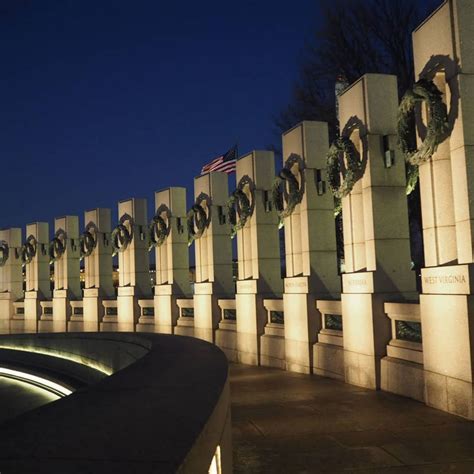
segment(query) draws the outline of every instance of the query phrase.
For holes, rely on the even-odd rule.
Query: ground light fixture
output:
[[[60,397],[64,397],[72,394],[72,391],[64,386],[52,381],[36,375],[21,371],[3,367],[0,367],[0,376],[2,376],[21,381],[38,387],[54,394]]]

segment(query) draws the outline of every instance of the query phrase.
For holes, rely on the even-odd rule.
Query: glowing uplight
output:
[[[32,374],[11,369],[2,367],[0,367],[0,376],[4,376],[25,382],[34,385],[57,395],[63,397],[70,395],[73,392],[66,387],[47,379]]]
[[[62,359],[71,361],[86,366],[103,373],[107,375],[112,375],[114,371],[97,362],[82,355],[77,355],[72,353],[60,352],[57,350],[49,350],[45,348],[44,349],[33,346],[20,346],[4,344],[0,344],[0,349],[4,349],[27,352],[31,352],[50,356]]]
[[[217,446],[216,451],[211,462],[208,473],[211,474],[221,474],[222,471],[221,466],[221,453],[220,446]]]

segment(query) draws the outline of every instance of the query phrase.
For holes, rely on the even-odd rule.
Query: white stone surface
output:
[[[84,280],[85,282],[83,304],[83,331],[97,331],[104,315],[104,307],[102,303],[103,299],[110,299],[115,297],[115,293],[112,278],[112,246],[110,240],[111,224],[111,210],[106,208],[97,208],[85,212],[84,218],[85,228],[90,228],[90,232],[96,241],[96,246],[90,255],[84,257]]]
[[[148,224],[146,199],[134,198],[119,202],[118,209],[119,219],[129,215],[133,220],[133,230],[129,220],[126,224],[133,233],[132,241],[124,251],[118,253],[119,267],[119,283],[117,299],[117,330],[122,331],[135,331],[135,326],[138,320],[140,312],[137,299],[151,297],[151,283],[149,271],[148,243],[147,234]]]
[[[156,283],[154,295],[155,309],[155,320],[156,332],[173,334],[179,315],[179,309],[176,302],[177,298],[191,297],[189,266],[189,255],[187,243],[186,210],[186,189],[181,187],[171,187],[155,193],[155,210],[165,221],[169,229],[168,235],[162,245],[155,248],[156,270]]]
[[[333,210],[334,204],[332,195],[328,188],[318,194],[317,181],[326,182],[326,154],[329,148],[327,123],[304,121],[282,135],[284,164],[291,155],[298,155],[305,165],[301,177],[296,165],[291,169],[301,184],[304,180],[305,191],[301,203],[297,205],[293,214],[285,219],[285,238],[286,272],[284,296],[285,332],[285,356],[288,370],[308,373],[312,371],[313,363],[313,348],[320,326],[320,316],[315,305],[315,300],[319,298],[336,298],[340,292],[340,281],[337,271],[336,242]]]
[[[80,269],[79,262],[80,258],[79,239],[79,220],[77,216],[66,216],[55,219],[55,237],[60,232],[64,232],[66,237],[64,254],[59,257],[54,263],[54,280],[53,303],[53,330],[56,332],[63,332],[67,331],[67,324],[71,316],[71,311],[70,300],[82,299],[82,292],[80,286]]]
[[[21,239],[21,229],[17,228],[0,230],[0,241],[5,242],[8,247],[8,258],[4,265],[0,267],[0,333],[9,333],[11,321],[13,319],[14,311],[13,303],[19,299],[23,299],[23,281],[21,265],[21,261],[19,253],[22,244]]]
[[[215,334],[220,318],[218,299],[234,297],[234,287],[232,275],[232,252],[231,241],[227,222],[218,217],[225,215],[225,206],[228,196],[228,177],[226,173],[220,172],[213,172],[195,178],[194,185],[195,200],[202,196],[207,196],[201,203],[210,219],[209,225],[204,231],[201,237],[194,241],[196,266],[196,282],[194,286],[194,336],[215,343]]]

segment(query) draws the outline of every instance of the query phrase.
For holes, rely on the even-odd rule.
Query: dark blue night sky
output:
[[[0,3],[0,38],[3,74],[0,79],[0,127],[1,149],[0,227],[21,226],[36,220],[52,221],[57,215],[78,214],[82,219],[84,210],[100,206],[111,207],[115,213],[117,200],[132,197],[147,197],[151,202],[154,191],[172,185],[183,185],[192,190],[192,178],[198,174],[202,165],[238,141],[240,152],[265,147],[274,141],[272,117],[287,101],[297,69],[299,51],[317,18],[316,2],[306,0],[289,9],[288,2],[223,1],[181,2],[113,0],[33,1],[12,0]]]
[[[28,222],[53,219],[66,214],[79,215],[82,222],[84,210],[100,206],[112,208],[115,216],[117,201],[129,197],[145,197],[152,201],[154,191],[172,185],[185,185],[191,192],[193,179],[205,162],[225,151],[237,141],[241,153],[275,143],[273,117],[288,101],[305,40],[318,23],[318,2],[314,0],[284,1],[196,1],[167,2],[156,0],[0,0],[0,43],[2,63],[0,82],[0,136],[1,142],[0,227],[23,226]]]

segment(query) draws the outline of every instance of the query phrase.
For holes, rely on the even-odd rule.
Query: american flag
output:
[[[238,156],[237,145],[235,145],[224,154],[216,158],[202,167],[201,171],[201,175],[211,172],[219,171],[224,172],[228,174],[235,173],[237,156]]]

